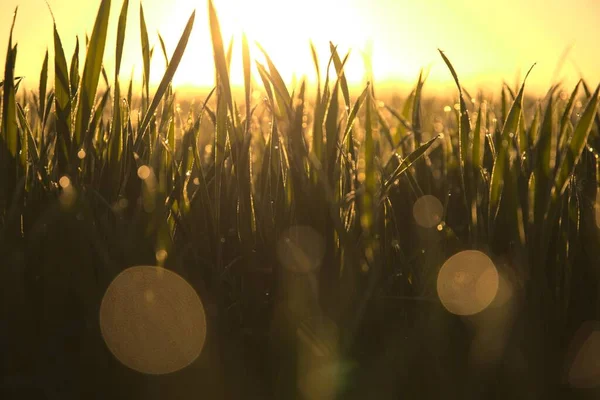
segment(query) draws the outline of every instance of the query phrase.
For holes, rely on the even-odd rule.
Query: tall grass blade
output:
[[[214,5],[212,0],[209,0],[209,21],[211,36],[213,47],[213,55],[218,78],[217,87],[218,85],[218,92],[224,96],[230,112],[233,116],[233,102],[229,78],[229,74],[220,25]]]
[[[569,178],[573,173],[575,167],[581,155],[586,143],[593,124],[598,109],[600,84],[591,97],[577,125],[563,157],[562,161],[556,175],[552,192],[552,201],[555,202],[560,195],[561,197],[568,185]]]
[[[150,49],[148,33],[143,9],[143,6],[140,2],[140,9],[139,13],[140,23],[140,35],[142,48],[143,74],[143,93],[146,102],[149,102],[149,91],[150,69]],[[143,109],[145,109],[145,104],[142,105]]]
[[[195,18],[195,10],[191,15],[171,59],[169,66],[166,70],[164,75],[154,95],[152,102],[146,111],[143,119],[139,126],[138,133],[134,146],[137,152],[148,129],[151,120],[158,106],[169,86],[178,67],[186,48],[193,26]]]
[[[40,74],[39,89],[38,94],[39,92],[39,111],[38,115],[40,121],[44,121],[44,117],[45,113],[47,96],[46,98],[48,75],[48,50],[46,50],[41,72]]]
[[[517,131],[523,105],[523,96],[526,80],[534,65],[529,70],[517,95],[511,107],[501,132],[500,137],[500,141],[492,171],[490,186],[489,206],[488,215],[491,227],[498,214],[504,181],[510,181],[506,176],[506,170],[510,172],[510,168],[507,168],[509,161],[509,148]]]
[[[95,100],[97,88],[102,67],[102,61],[104,54],[110,10],[111,0],[103,0],[100,5],[93,31],[88,45],[85,63],[80,86],[74,132],[74,145],[77,149],[81,144],[82,136],[86,131],[90,122],[91,113]]]
[[[71,60],[69,75],[70,81],[70,95],[73,103],[79,88],[80,81],[79,64],[79,39],[77,36],[76,40],[76,44]]]

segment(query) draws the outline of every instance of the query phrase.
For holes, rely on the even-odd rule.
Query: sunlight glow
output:
[[[329,40],[337,45],[342,56],[352,49],[345,71],[351,85],[363,85],[369,77],[368,65],[372,65],[374,80],[405,89],[413,85],[421,67],[429,71],[427,88],[455,89],[452,78],[436,50],[442,48],[453,62],[463,84],[474,92],[480,87],[497,86],[503,79],[512,86],[533,63],[538,62],[528,82],[529,90],[546,88],[551,81],[561,80],[569,86],[581,76],[593,83],[600,80],[598,66],[600,59],[594,38],[600,36],[600,28],[594,19],[600,12],[600,2],[587,0],[585,5],[574,7],[559,0],[522,2],[518,0],[481,4],[475,1],[451,2],[436,0],[417,2],[406,0],[307,0],[300,3],[289,0],[215,0],[225,45],[234,38],[231,80],[234,85],[242,84],[241,35],[244,31],[250,41],[252,58],[264,61],[255,43],[259,42],[269,54],[288,83],[306,76],[312,84],[316,77],[308,40],[313,40],[319,57],[321,73],[324,74],[329,54]],[[165,63],[157,33],[164,38],[168,57],[171,57],[190,14],[196,9],[196,23],[186,52],[173,82],[181,88],[210,87],[215,83],[206,0],[176,0],[171,2],[145,0],[143,4],[150,42],[155,51],[152,59],[151,82],[156,85],[164,73]],[[3,66],[12,12],[16,6],[20,6],[15,31],[15,40],[19,45],[16,72],[25,77],[24,86],[36,88],[45,49],[49,48],[52,62],[52,20],[49,12],[40,0],[5,0],[0,15],[0,59]],[[77,35],[83,43],[85,34],[91,31],[100,1],[50,0],[67,58],[71,57]],[[134,0],[130,3],[121,72],[121,79],[128,80],[132,73],[138,85],[142,74],[139,22],[139,2]],[[108,76],[112,78],[115,60],[116,27],[122,1],[113,0],[105,58]],[[364,54],[371,59],[367,66],[364,61]],[[567,56],[561,61],[563,51]]]

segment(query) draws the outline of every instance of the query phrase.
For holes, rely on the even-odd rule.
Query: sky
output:
[[[290,83],[306,77],[310,83],[315,81],[315,72],[308,40],[314,42],[324,71],[329,54],[329,40],[343,53],[351,52],[345,71],[351,84],[362,85],[366,80],[365,54],[369,57],[375,83],[406,90],[414,84],[422,67],[428,72],[427,90],[434,93],[452,88],[451,76],[437,50],[443,49],[453,63],[463,85],[470,91],[485,88],[497,88],[504,80],[514,87],[533,63],[537,63],[528,81],[529,92],[543,93],[556,78],[571,86],[582,76],[594,87],[600,82],[600,53],[597,42],[600,35],[600,0],[509,0],[490,2],[478,0],[295,0],[215,0],[225,41],[234,38],[234,54],[231,71],[233,84],[242,84],[241,33],[245,32],[251,43],[258,42],[265,48],[285,79]],[[163,36],[170,57],[192,11],[196,9],[196,20],[191,39],[174,81],[178,88],[209,87],[215,82],[207,12],[207,0],[144,0],[143,5],[151,46],[156,45],[151,70],[151,82],[158,84],[166,67],[158,42],[158,32]],[[17,75],[25,76],[25,86],[36,87],[46,48],[52,53],[52,18],[44,0],[2,0],[0,7],[0,70],[3,70],[10,25],[15,7],[19,6],[13,41],[18,43]],[[68,60],[74,50],[76,35],[83,39],[92,30],[100,0],[47,0],[54,14]],[[121,79],[126,82],[132,74],[139,82],[142,70],[139,25],[139,0],[130,0]],[[105,67],[110,77],[114,74],[115,46],[118,15],[122,4],[121,0],[112,0],[108,40],[105,52]],[[561,56],[567,48],[571,48],[557,77],[555,73]],[[255,45],[251,49],[252,56],[263,62]]]

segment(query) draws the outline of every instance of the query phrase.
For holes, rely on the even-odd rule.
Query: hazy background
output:
[[[600,0],[506,0],[497,2],[430,0],[417,1],[397,0],[215,0],[226,42],[233,35],[236,41],[232,70],[233,84],[242,83],[240,48],[241,31],[245,31],[251,41],[260,41],[288,82],[306,75],[311,82],[315,76],[308,40],[312,38],[324,66],[328,56],[328,41],[332,40],[343,51],[353,49],[346,70],[351,84],[362,84],[366,78],[363,54],[371,54],[375,82],[404,89],[414,84],[421,67],[431,68],[427,88],[430,95],[452,88],[451,76],[436,50],[442,48],[452,61],[464,85],[471,91],[486,87],[496,89],[503,79],[513,86],[525,73],[532,63],[537,62],[528,85],[528,93],[545,91],[551,82],[562,53],[572,45],[558,78],[571,86],[582,74],[594,87],[600,80],[600,53],[597,40],[600,36]],[[164,70],[164,61],[158,42],[157,31],[163,35],[169,55],[175,47],[190,13],[197,8],[194,32],[174,81],[180,89],[212,86],[214,77],[207,13],[207,2],[203,0],[144,0],[143,4],[151,45],[156,45],[150,79],[157,84]],[[52,51],[52,19],[44,0],[2,0],[0,19],[0,70],[3,70],[8,36],[14,8],[18,5],[19,11],[14,36],[18,45],[17,74],[24,76],[27,87],[36,87],[46,47]],[[76,34],[85,44],[85,33],[91,33],[100,0],[50,0],[68,60],[74,50]],[[141,52],[139,26],[139,0],[130,2],[122,78],[127,80],[133,71],[137,81],[141,78]],[[113,75],[117,18],[123,1],[113,0],[109,36],[105,56],[107,73]],[[257,49],[252,47],[253,55],[260,59]]]

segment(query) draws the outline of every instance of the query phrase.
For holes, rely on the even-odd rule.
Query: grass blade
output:
[[[82,136],[86,131],[89,124],[92,110],[94,104],[99,80],[102,67],[102,63],[105,47],[110,10],[111,0],[103,0],[100,5],[93,31],[87,48],[87,52],[81,82],[75,122],[74,141],[74,147],[77,148],[81,145]]]
[[[138,133],[134,147],[138,151],[141,143],[146,133],[151,120],[173,77],[178,67],[188,42],[193,26],[195,18],[195,10],[191,15],[172,57],[169,66],[166,70],[152,101],[146,112],[142,121],[139,126]]]
[[[506,168],[509,162],[509,148],[513,140],[512,139],[517,132],[521,115],[521,111],[523,106],[523,95],[526,80],[533,67],[533,65],[529,70],[525,78],[518,94],[511,107],[503,127],[500,137],[500,142],[497,151],[495,162],[493,166],[490,185],[489,208],[488,213],[489,221],[493,222],[498,214],[502,192],[504,184],[506,171],[510,171],[510,168]]]

